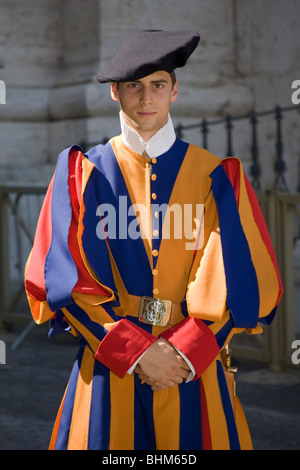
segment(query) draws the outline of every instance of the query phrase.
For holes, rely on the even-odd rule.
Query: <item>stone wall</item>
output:
[[[205,117],[212,118],[225,116],[228,112],[237,115],[255,108],[262,110],[273,108],[276,104],[291,106],[291,83],[300,78],[299,61],[300,54],[299,25],[300,4],[298,0],[193,0],[85,0],[1,0],[0,5],[0,56],[6,67],[0,70],[0,77],[6,84],[6,105],[0,105],[0,180],[49,180],[57,155],[63,148],[81,141],[98,142],[119,132],[118,105],[110,99],[107,85],[99,85],[95,78],[97,71],[106,64],[122,40],[136,29],[197,29],[203,39],[186,67],[178,72],[180,99],[174,104],[172,112],[174,123],[193,123]],[[294,169],[287,174],[290,187],[296,187],[297,177],[299,119],[298,115],[289,118],[286,133],[291,149],[286,156],[288,167]],[[261,126],[265,143],[261,143],[261,158],[266,186],[271,186],[273,177],[270,168],[274,159],[274,124],[270,122]],[[234,142],[236,155],[245,162],[246,168],[249,161],[249,129],[241,126]],[[225,135],[221,131],[211,137],[212,150],[222,156]],[[201,143],[199,131],[187,133],[187,138],[194,143]]]

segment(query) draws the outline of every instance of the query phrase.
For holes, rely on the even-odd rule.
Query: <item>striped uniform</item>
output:
[[[151,162],[127,148],[120,135],[84,154],[76,145],[61,153],[41,211],[33,247],[26,266],[25,285],[33,317],[38,324],[50,320],[50,334],[66,331],[80,337],[80,347],[55,423],[50,448],[55,449],[150,450],[251,449],[251,439],[239,400],[230,393],[230,385],[222,364],[220,352],[235,334],[245,330],[250,333],[262,331],[257,322],[271,323],[282,293],[282,287],[272,245],[254,193],[245,176],[240,161],[234,158],[222,160],[205,150],[177,139],[171,149]],[[182,352],[193,364],[196,374],[193,380],[161,391],[153,391],[134,374],[126,373],[139,357],[159,336],[168,340]],[[136,307],[141,296],[168,299],[178,306],[172,325],[156,326],[139,322]],[[172,213],[161,210],[167,207],[174,209],[173,217],[197,205],[204,207],[204,219],[189,229],[177,223],[172,228]],[[200,234],[201,242],[191,247],[191,229],[196,241]]]

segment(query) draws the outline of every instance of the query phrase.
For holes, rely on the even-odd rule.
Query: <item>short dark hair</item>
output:
[[[176,80],[177,80],[175,71],[174,71],[170,74],[171,76],[172,84],[172,88],[173,88],[176,82]]]
[[[176,76],[176,75],[175,71],[174,71],[170,73],[170,75],[172,83],[172,89],[173,89],[177,79]],[[121,82],[115,82],[117,85],[117,90],[119,87],[119,83]]]

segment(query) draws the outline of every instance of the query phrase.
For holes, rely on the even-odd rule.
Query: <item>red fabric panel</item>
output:
[[[107,367],[120,377],[123,378],[132,365],[134,364],[147,348],[158,339],[146,331],[125,319],[122,319],[109,331],[101,342],[95,355],[95,359],[96,359]]]
[[[256,223],[260,231],[261,236],[265,244],[269,254],[272,260],[276,273],[279,286],[279,293],[276,305],[278,304],[282,296],[283,292],[283,287],[275,254],[270,236],[263,216],[257,199],[254,191],[249,181],[245,174],[245,183],[249,200],[251,204],[252,208],[253,215]]]
[[[51,243],[52,233],[51,204],[54,178],[53,176],[44,200],[42,208],[37,225],[31,257],[27,267],[25,279],[25,285],[26,289],[35,300],[42,301],[46,300],[46,296],[44,272],[44,267],[47,254]]]
[[[186,356],[194,366],[196,373],[195,379],[199,378],[219,353],[219,348],[215,337],[212,332],[202,320],[190,317],[189,317],[159,335],[170,342]]]
[[[105,295],[109,296],[110,294],[91,277],[82,259],[79,248],[77,236],[78,228],[79,209],[81,200],[82,182],[82,152],[74,150],[70,152],[69,161],[69,179],[68,179],[70,198],[72,210],[72,217],[69,232],[68,242],[70,251],[76,265],[78,273],[78,280],[73,290],[77,292],[95,295]]]
[[[222,161],[221,163],[234,189],[236,200],[238,204],[239,199],[240,185],[240,161],[234,158],[230,158]]]

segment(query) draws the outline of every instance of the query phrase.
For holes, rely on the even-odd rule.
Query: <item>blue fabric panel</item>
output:
[[[92,321],[88,314],[78,305],[73,301],[72,300],[72,304],[70,304],[67,308],[67,309],[80,323],[82,325],[90,332],[100,341],[103,339],[107,332],[107,331],[100,323]]]
[[[247,240],[241,224],[233,188],[221,164],[211,173],[212,181],[212,189],[218,212],[222,247],[226,279],[227,291],[227,306],[231,312],[234,320],[234,326],[238,328],[254,328],[257,324],[260,304],[258,283],[255,269],[251,258],[251,254]]]
[[[94,371],[91,404],[88,443],[88,450],[109,450],[110,434],[110,371],[103,365],[99,362],[95,360]]]
[[[100,219],[97,212],[97,208],[100,202],[98,199],[97,187],[101,186],[104,192],[106,189],[107,183],[104,177],[94,168],[86,185],[83,197],[85,209],[83,220],[84,230],[82,236],[82,243],[85,254],[91,266],[102,284],[110,288],[116,293],[116,288],[112,272],[108,249],[106,240],[100,238],[97,234],[97,229],[101,228]]]
[[[179,450],[202,450],[202,427],[201,404],[201,393],[199,379],[188,383],[183,383],[179,385],[180,401],[180,433]]]
[[[55,318],[51,319],[50,322],[48,337],[51,338],[60,334],[70,331],[70,327],[66,320],[64,319],[64,315],[61,310],[58,310],[55,314]]]
[[[78,274],[76,266],[69,250],[68,241],[69,229],[71,221],[72,213],[68,183],[69,171],[69,153],[71,149],[77,150],[81,150],[80,147],[74,146],[65,150],[59,155],[54,180],[51,208],[52,226],[52,238],[50,247],[45,262],[44,274],[45,276],[45,284],[47,292],[47,299],[51,310],[55,311],[63,307],[69,303],[71,299],[71,292],[78,279]]]
[[[222,364],[217,360],[217,374],[220,390],[222,403],[226,419],[229,439],[230,445],[230,450],[240,450],[240,444],[233,411],[229,394],[226,379],[224,373]]]
[[[121,276],[129,293],[135,295],[152,295],[152,275],[147,255],[142,238],[140,236],[135,239],[127,236],[127,225],[135,219],[135,217],[127,215],[126,233],[123,233],[120,222],[121,218],[128,213],[128,209],[132,204],[123,176],[110,143],[103,146],[98,146],[90,152],[87,155],[91,162],[95,164],[95,171],[92,176],[93,180],[88,182],[95,188],[95,201],[91,210],[89,208],[89,215],[88,226],[92,227],[96,227],[100,219],[98,214],[96,214],[96,208],[102,204],[107,204],[114,208],[116,225],[115,236],[108,235],[109,245]],[[93,233],[84,245],[89,261],[100,278],[104,280],[106,264],[98,253],[98,247],[102,241],[97,237],[94,229]]]
[[[226,323],[215,335],[219,348],[222,349],[225,343],[225,342],[230,334],[232,329],[234,326],[234,322],[232,317],[230,314],[230,317],[228,321]]]
[[[156,446],[153,417],[153,392],[150,386],[142,383],[135,373],[135,393],[134,402],[135,406],[134,413],[134,450],[155,450]]]

